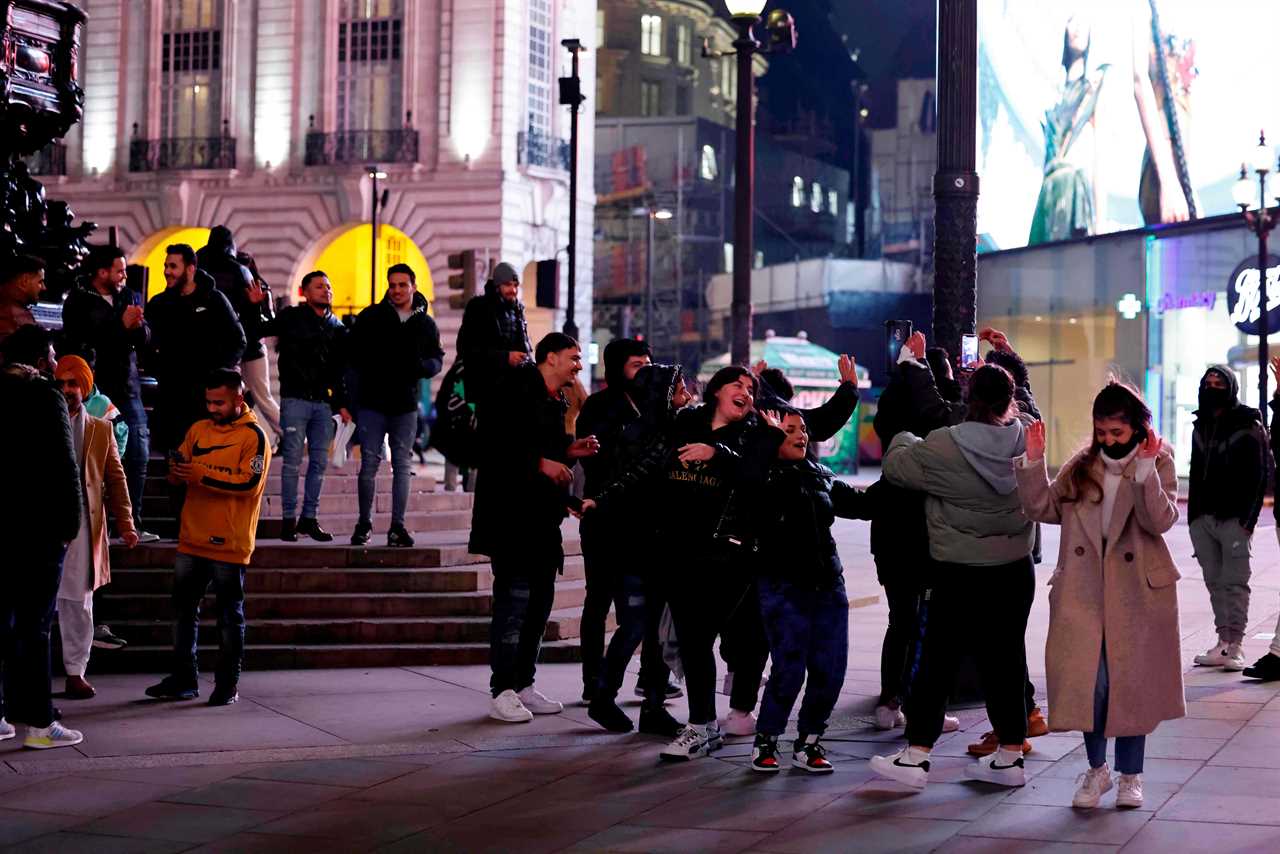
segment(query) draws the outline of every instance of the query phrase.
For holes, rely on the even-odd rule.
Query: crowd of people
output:
[[[832,525],[837,517],[871,521],[871,553],[889,605],[874,726],[904,730],[904,748],[869,760],[873,772],[919,790],[928,785],[932,748],[960,722],[946,713],[961,659],[973,658],[992,729],[970,746],[969,778],[1001,786],[1024,786],[1030,739],[1052,731],[1081,731],[1089,761],[1072,803],[1087,809],[1118,785],[1117,807],[1141,806],[1145,735],[1184,713],[1175,563],[1164,538],[1180,516],[1174,459],[1139,392],[1117,381],[1106,384],[1093,401],[1091,441],[1049,477],[1045,432],[1025,364],[1002,333],[985,329],[986,358],[961,366],[917,332],[906,341],[878,403],[874,427],[884,447],[882,478],[864,491],[845,483],[819,462],[818,445],[841,429],[859,406],[856,364],[842,355],[838,391],[817,409],[796,409],[788,377],[766,364],[723,367],[702,386],[679,365],[655,364],[644,340],[617,339],[604,348],[605,388],[581,394],[582,347],[563,332],[529,339],[515,268],[503,262],[466,307],[451,375],[465,395],[475,432],[465,464],[476,486],[469,549],[489,558],[493,576],[490,717],[515,724],[564,708],[535,687],[538,656],[564,560],[562,522],[579,516],[587,583],[582,629],[582,699],[593,722],[621,734],[637,727],[618,701],[630,660],[641,650],[639,731],[669,739],[661,758],[686,762],[718,751],[726,735],[753,736],[752,771],[773,774],[788,765],[816,775],[834,771],[823,742],[847,670],[849,605]],[[356,547],[371,541],[375,481],[387,446],[394,485],[387,547],[413,546],[405,520],[423,384],[444,368],[440,335],[410,266],[391,265],[384,298],[347,323],[334,316],[332,285],[323,270],[302,277],[299,304],[279,309],[251,257],[219,226],[199,253],[183,243],[167,247],[164,290],[146,303],[125,284],[125,254],[115,246],[95,249],[65,304],[60,336],[36,326],[27,308],[41,292],[42,266],[37,259],[17,258],[0,284],[0,400],[23,417],[0,420],[0,436],[22,449],[13,476],[32,491],[5,490],[1,519],[24,567],[0,613],[0,740],[26,725],[26,747],[78,744],[83,734],[63,726],[51,695],[50,637],[57,612],[68,698],[94,696],[85,674],[92,647],[124,643],[94,621],[93,594],[110,580],[110,530],[127,549],[157,538],[142,527],[142,498],[152,448],[163,456],[179,531],[173,586],[174,646],[172,672],[145,692],[157,699],[190,700],[200,696],[196,650],[200,601],[213,586],[221,646],[210,705],[236,703],[245,642],[245,581],[272,455],[281,454],[282,538],[330,542],[318,511],[335,426],[355,422],[361,451]],[[1249,668],[1240,649],[1248,619],[1251,542],[1278,448],[1258,411],[1240,404],[1235,373],[1217,365],[1203,375],[1191,457],[1189,527],[1213,608],[1219,642],[1194,661],[1265,680],[1280,679],[1280,642]],[[1061,525],[1059,557],[1049,578],[1048,716],[1037,706],[1025,646],[1043,525]],[[159,382],[152,415],[142,406],[139,359]],[[281,399],[272,396],[264,339],[276,342]],[[798,701],[798,737],[786,748],[779,744]],[[666,708],[683,692],[690,712],[682,724]],[[605,618],[612,605],[619,628],[605,645]],[[1107,740],[1115,739],[1116,783],[1107,764]],[[730,696],[726,717],[717,714],[717,688]]]

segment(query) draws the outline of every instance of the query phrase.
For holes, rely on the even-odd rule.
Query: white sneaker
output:
[[[930,764],[927,753],[907,747],[898,752],[887,756],[874,756],[869,761],[871,769],[880,776],[919,790],[924,789],[927,783]]]
[[[960,721],[956,716],[944,715],[942,732],[947,733],[958,731],[960,728]]]
[[[10,724],[2,717],[0,717],[0,741],[7,740],[16,737],[16,728]]]
[[[73,746],[83,741],[83,736],[81,732],[65,728],[59,721],[53,721],[49,727],[43,728],[28,727],[27,733],[24,743],[24,747],[34,749],[47,749]]]
[[[138,538],[138,542],[142,544],[158,542],[160,539],[159,535],[140,529],[137,532]]]
[[[723,746],[723,739],[717,722],[713,721],[704,725],[687,724],[670,744],[660,752],[660,758],[667,761],[688,761],[699,757],[708,755]]]
[[[1078,788],[1074,795],[1072,804],[1074,808],[1089,809],[1096,808],[1102,795],[1113,787],[1109,767],[1105,763],[1097,768],[1092,768],[1077,778]]]
[[[905,726],[906,721],[904,713],[900,710],[889,706],[881,705],[876,707],[875,712],[875,720],[874,724],[875,728],[882,731],[886,731]]]
[[[530,722],[533,718],[533,714],[521,701],[519,696],[512,690],[508,689],[492,699],[490,708],[489,717],[496,720],[512,723],[519,723]]]
[[[1143,805],[1144,798],[1141,775],[1137,774],[1130,775],[1120,774],[1118,780],[1118,792],[1116,800],[1116,808],[1136,809]]]
[[[535,715],[548,715],[561,713],[564,707],[562,703],[550,699],[537,690],[532,685],[518,693],[518,698],[527,710]]]
[[[1226,653],[1229,645],[1224,641],[1220,640],[1217,644],[1202,654],[1195,657],[1194,662],[1195,666],[1205,666],[1214,667],[1223,665],[1226,657]]]
[[[1001,748],[991,755],[980,759],[965,768],[965,775],[967,779],[1013,788],[1025,786],[1026,780],[1024,760],[1020,751],[1009,755]]]
[[[752,713],[731,709],[721,725],[722,733],[733,736],[750,736],[756,733],[756,719]]]
[[[1225,671],[1232,672],[1239,672],[1244,670],[1247,666],[1240,643],[1233,643],[1228,646],[1224,654],[1222,666]]]

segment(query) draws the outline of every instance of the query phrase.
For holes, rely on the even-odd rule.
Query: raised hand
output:
[[[261,303],[266,299],[267,293],[259,281],[255,278],[247,287],[247,298],[250,303],[256,305]]]
[[[838,362],[838,366],[841,382],[851,382],[856,385],[858,381],[855,358],[851,355],[840,355]]]
[[[1043,421],[1036,421],[1029,426],[1026,433],[1026,452],[1028,460],[1032,462],[1037,462],[1044,458],[1046,447],[1046,429]]]
[[[1273,377],[1277,384],[1276,396],[1280,396],[1280,356],[1273,356],[1271,359],[1270,364]]]
[[[763,373],[768,367],[767,361],[762,359],[757,362],[751,367],[751,371],[754,376],[758,378],[762,376]]]
[[[1153,430],[1149,430],[1147,438],[1140,447],[1139,458],[1155,458],[1160,452],[1163,446],[1163,441],[1160,435]]]
[[[917,360],[925,357],[926,346],[927,346],[925,337],[922,332],[916,331],[907,340],[905,345]]]
[[[777,429],[781,429],[781,420],[777,412],[773,410],[757,410],[759,415],[766,425]]]
[[[143,310],[141,306],[131,305],[125,308],[121,318],[121,322],[125,329],[132,330],[140,327],[143,319]]]
[[[988,341],[994,349],[1005,352],[1013,352],[1012,348],[1006,335],[1002,332],[991,327],[986,327],[979,332],[978,336],[980,340]]]

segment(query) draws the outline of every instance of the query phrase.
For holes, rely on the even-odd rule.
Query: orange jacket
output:
[[[199,421],[190,428],[180,449],[181,455],[193,465],[182,513],[178,552],[234,564],[248,564],[253,553],[261,499],[270,462],[270,446],[252,411],[246,408],[243,414],[230,424],[219,425],[210,420]]]

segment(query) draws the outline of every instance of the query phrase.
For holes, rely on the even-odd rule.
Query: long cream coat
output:
[[[90,527],[90,545],[94,571],[93,590],[110,582],[110,552],[107,513],[108,507],[120,533],[135,531],[125,475],[115,441],[114,432],[110,422],[86,414],[85,432],[81,470],[83,494],[87,503]]]
[[[1131,460],[1123,472],[1103,547],[1102,508],[1090,495],[1079,501],[1062,501],[1069,492],[1070,474],[1084,452],[1069,461],[1050,485],[1044,461],[1018,470],[1019,492],[1026,515],[1035,521],[1063,526],[1058,563],[1050,582],[1050,623],[1046,653],[1050,729],[1057,731],[1093,731],[1094,693],[1102,643],[1105,635],[1110,688],[1105,737],[1134,736],[1150,734],[1161,721],[1185,716],[1176,582],[1180,576],[1163,536],[1178,520],[1177,483],[1172,455],[1166,447],[1157,458],[1155,474],[1138,484],[1134,475],[1137,459]],[[1102,483],[1103,462],[1094,460],[1094,477]]]

